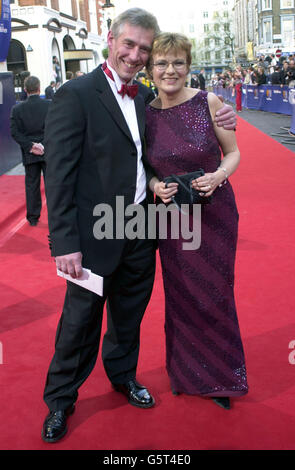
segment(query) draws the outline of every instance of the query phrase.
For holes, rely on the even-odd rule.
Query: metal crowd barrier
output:
[[[272,85],[262,85],[258,86],[248,85],[242,85],[242,106],[246,108],[281,114],[292,115],[292,111],[293,105],[291,104],[293,91],[286,86]],[[222,95],[224,99],[233,103],[235,102],[235,96],[232,88],[224,88],[221,86],[213,87],[213,92],[218,95]]]

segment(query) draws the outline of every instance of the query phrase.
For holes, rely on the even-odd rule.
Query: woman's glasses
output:
[[[180,59],[170,62],[163,60],[153,63],[153,66],[159,71],[164,71],[169,67],[170,63],[176,71],[180,71],[184,69],[186,65],[186,62],[183,60]]]

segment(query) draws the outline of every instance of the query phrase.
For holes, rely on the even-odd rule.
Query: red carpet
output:
[[[289,363],[289,344],[295,337],[294,297],[295,283],[295,255],[294,244],[295,232],[294,189],[295,161],[294,154],[244,121],[240,119],[237,134],[242,157],[240,168],[232,179],[240,214],[240,233],[236,270],[236,296],[239,319],[245,350],[250,391],[247,396],[233,400],[232,411],[224,411],[209,400],[191,396],[172,396],[165,369],[164,318],[164,299],[159,262],[153,295],[142,325],[141,346],[138,379],[149,386],[157,401],[154,409],[142,410],[128,405],[125,398],[112,390],[106,377],[99,357],[94,371],[86,383],[81,387],[75,414],[69,419],[69,432],[59,444],[47,445],[41,440],[40,431],[47,409],[42,399],[45,376],[53,352],[55,331],[62,305],[65,290],[64,281],[56,277],[54,261],[50,259],[47,243],[46,211],[43,210],[41,223],[35,228],[24,225],[14,233],[14,229],[24,216],[23,181],[19,176],[0,177],[0,243],[1,280],[0,287],[1,303],[0,338],[3,354],[3,362],[0,366],[1,407],[0,449],[124,449],[128,450],[225,449],[295,449],[294,433],[295,423],[295,366]],[[11,217],[6,223],[3,214],[7,215],[19,206],[23,207],[12,225]],[[1,196],[6,187],[6,198]]]

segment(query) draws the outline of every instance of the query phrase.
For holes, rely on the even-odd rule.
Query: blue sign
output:
[[[10,0],[0,0],[0,62],[4,62],[7,58],[10,43],[11,35],[11,19],[10,4]]]
[[[10,132],[10,115],[12,106],[15,104],[15,98],[13,78],[13,72],[0,72],[0,175],[5,173],[16,165],[21,162],[21,153],[19,145],[12,139]]]

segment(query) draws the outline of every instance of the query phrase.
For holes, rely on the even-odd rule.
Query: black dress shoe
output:
[[[67,432],[67,425],[66,427],[67,418],[74,413],[75,409],[74,404],[65,410],[52,411],[48,414],[44,422],[42,432],[42,439],[48,443],[52,443],[56,442],[62,438]]]
[[[112,384],[115,390],[127,396],[130,404],[137,407],[144,408],[148,408],[152,407],[155,403],[154,398],[150,394],[146,388],[138,383],[137,381],[133,379],[124,384]]]
[[[223,408],[223,409],[230,410],[231,406],[230,405],[230,401],[229,397],[212,397],[212,400],[219,406]]]
[[[38,219],[32,219],[34,220],[29,220],[30,227],[31,226],[37,226],[38,222]]]

